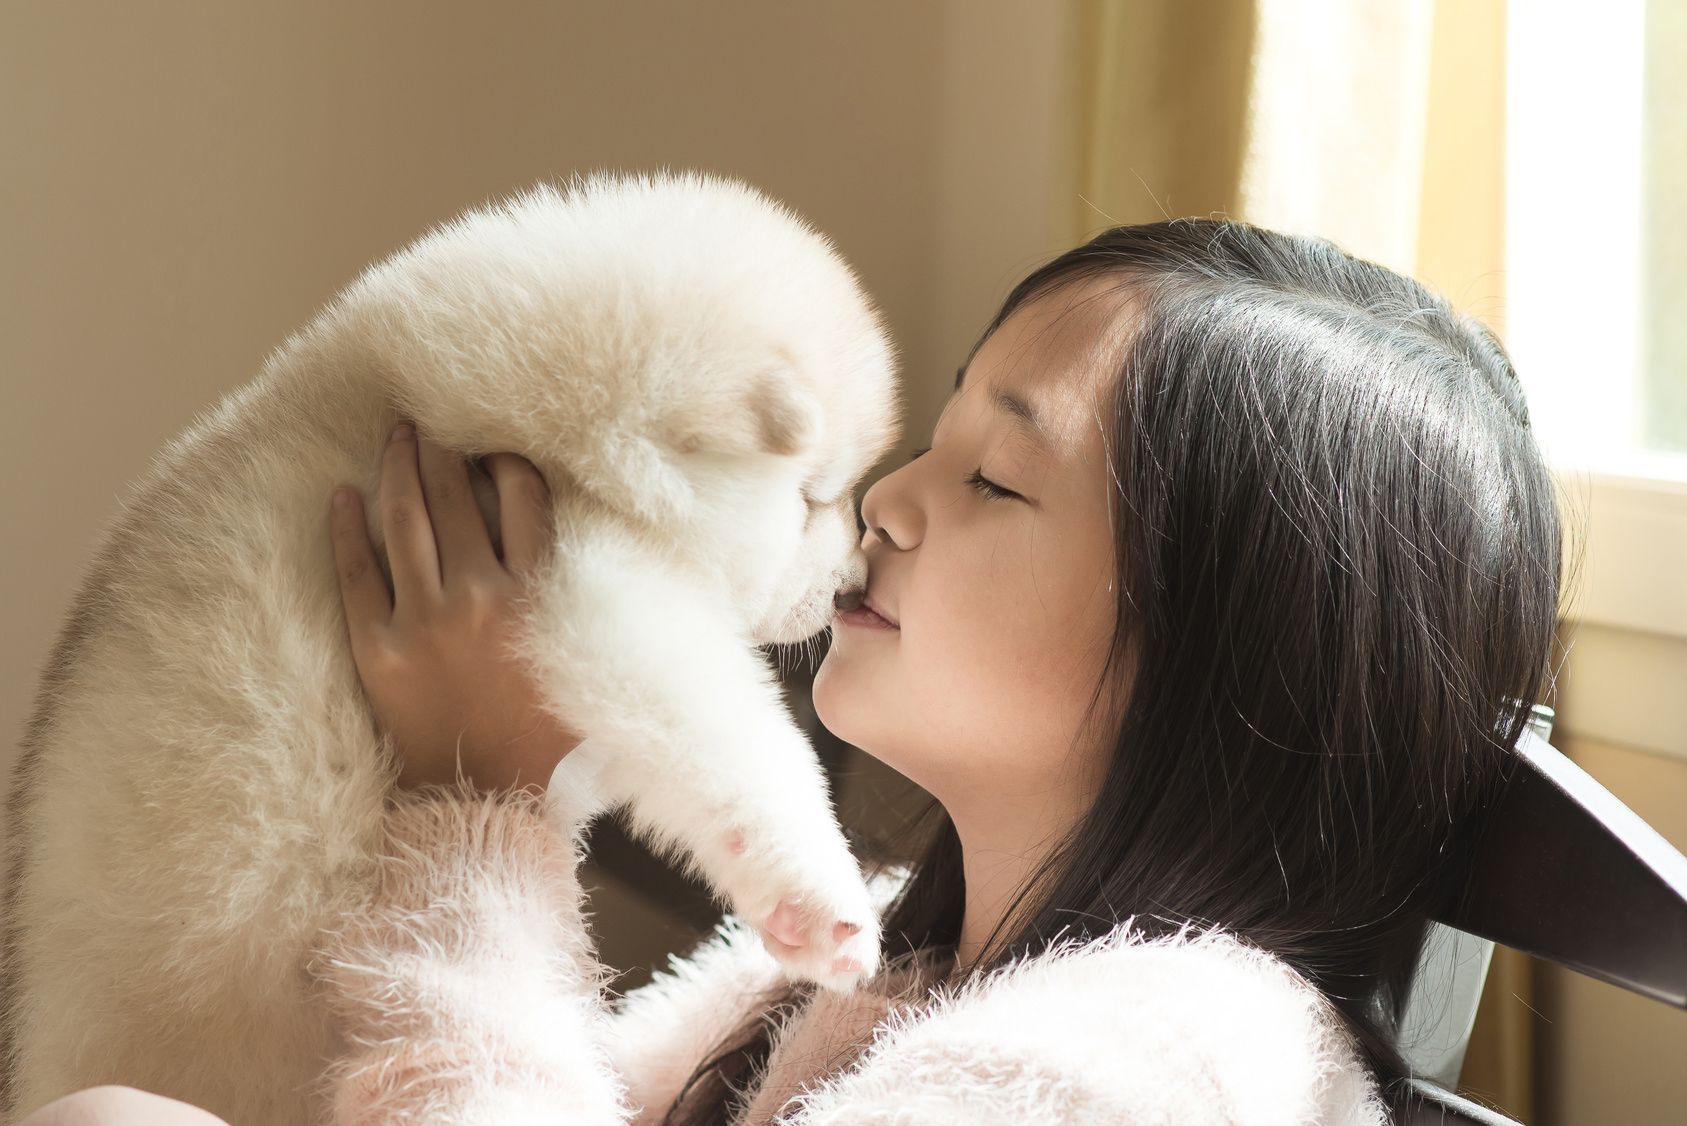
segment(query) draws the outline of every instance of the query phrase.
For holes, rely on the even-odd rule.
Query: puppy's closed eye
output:
[[[778,375],[769,375],[760,380],[760,392],[751,395],[749,401],[756,418],[760,447],[767,452],[781,456],[795,455],[818,437],[822,424],[820,404],[812,395],[789,380]]]
[[[773,369],[750,378],[732,394],[700,396],[681,405],[669,424],[668,440],[672,448],[683,454],[703,453],[796,455],[816,443],[824,427],[824,406],[814,394],[798,384],[789,369]]]

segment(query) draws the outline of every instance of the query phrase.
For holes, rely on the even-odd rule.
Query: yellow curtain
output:
[[[1214,0],[1197,5],[1161,0],[1076,0],[1070,22],[1075,78],[1068,150],[1073,154],[1069,190],[1056,194],[1055,229],[1061,250],[1111,225],[1190,215],[1236,214],[1253,31],[1253,0]]]
[[[1495,0],[1392,0],[1387,4],[1353,4],[1348,0],[1212,0],[1195,5],[1167,0],[1071,0],[1072,113],[1068,114],[1069,189],[1057,194],[1057,248],[1067,247],[1110,225],[1178,215],[1226,215],[1273,227],[1321,234],[1357,253],[1419,277],[1499,329],[1503,252],[1504,1]]]
[[[1504,0],[1404,0],[1356,5],[1349,0],[1070,0],[1073,68],[1069,189],[1059,195],[1055,227],[1063,249],[1108,226],[1173,216],[1220,215],[1331,238],[1350,251],[1418,277],[1503,334]],[[1499,946],[1494,953],[1460,1082],[1461,1092],[1527,1121],[1534,1115],[1534,963],[1524,955]]]

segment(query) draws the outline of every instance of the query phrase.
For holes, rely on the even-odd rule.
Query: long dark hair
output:
[[[1508,780],[1529,707],[1553,688],[1562,532],[1553,484],[1536,442],[1517,376],[1494,334],[1418,282],[1315,238],[1286,235],[1232,220],[1182,219],[1112,228],[1038,268],[1013,289],[972,352],[1023,303],[1079,279],[1116,278],[1136,320],[1115,378],[1108,432],[1119,608],[1106,670],[1090,700],[1112,736],[1111,763],[1095,803],[1024,884],[971,974],[1044,950],[1054,938],[1103,934],[1129,915],[1144,933],[1219,928],[1272,952],[1320,989],[1397,1110],[1408,1068],[1396,1045],[1406,990],[1434,912],[1452,897],[1482,811]],[[885,917],[886,958],[954,948],[965,908],[961,845],[952,822],[933,800],[930,834]],[[665,1121],[727,1123],[767,1055],[779,1017],[802,1004],[813,987],[789,986],[696,1068]]]

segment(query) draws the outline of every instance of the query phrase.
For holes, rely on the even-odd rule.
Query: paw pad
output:
[[[763,924],[764,929],[776,939],[788,946],[799,947],[807,945],[808,941],[807,933],[802,928],[800,916],[796,908],[787,900],[781,900],[774,911]]]

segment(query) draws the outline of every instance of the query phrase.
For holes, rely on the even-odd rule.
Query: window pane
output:
[[[1648,0],[1646,11],[1642,143],[1643,158],[1642,247],[1641,442],[1652,449],[1687,452],[1687,220],[1682,211],[1687,205],[1687,76],[1687,5],[1675,0]]]

